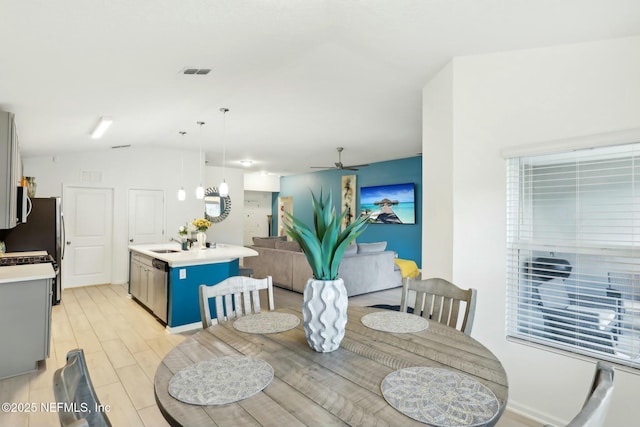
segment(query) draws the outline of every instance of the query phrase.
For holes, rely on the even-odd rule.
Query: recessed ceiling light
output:
[[[242,166],[247,167],[251,166],[254,163],[250,160],[241,160],[240,163]]]

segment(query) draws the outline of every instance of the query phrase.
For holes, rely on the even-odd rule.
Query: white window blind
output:
[[[547,155],[507,159],[507,334],[511,337],[640,368],[640,143]]]

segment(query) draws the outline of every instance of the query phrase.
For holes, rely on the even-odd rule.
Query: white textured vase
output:
[[[345,328],[347,321],[347,313],[348,301],[346,289],[343,280],[339,278],[328,281],[309,279],[304,289],[302,310],[303,314],[304,326],[307,341],[311,348],[319,352],[330,352],[338,349],[345,334]]]
[[[206,249],[206,245],[207,235],[205,232],[197,232],[196,237],[197,243],[199,248],[202,249]]]

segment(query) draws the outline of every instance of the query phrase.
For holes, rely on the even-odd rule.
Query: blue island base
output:
[[[169,268],[168,299],[168,330],[173,333],[177,333],[202,327],[199,303],[199,288],[200,284],[213,285],[220,282],[229,277],[239,275],[239,259],[234,259],[233,261],[191,266]],[[211,316],[215,317],[216,313],[214,301],[209,301]]]

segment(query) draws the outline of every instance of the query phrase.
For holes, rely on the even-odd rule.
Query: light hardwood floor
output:
[[[53,307],[51,352],[50,359],[41,363],[37,372],[0,380],[0,403],[36,403],[39,409],[40,403],[54,402],[52,379],[54,371],[65,363],[66,353],[75,347],[84,349],[91,378],[101,403],[110,406],[108,416],[114,427],[142,426],[149,427],[168,426],[154,402],[153,381],[156,368],[162,358],[176,345],[187,337],[190,333],[169,335],[160,323],[128,296],[125,285],[102,285],[64,290],[61,304]],[[8,413],[0,411],[0,426],[25,427],[59,426],[58,418],[56,413],[37,410],[31,413]],[[401,291],[396,289],[350,298],[349,303],[354,305],[399,304]],[[302,298],[299,294],[275,288],[275,307],[300,306]],[[541,425],[507,411],[498,423],[497,427],[537,427]]]

